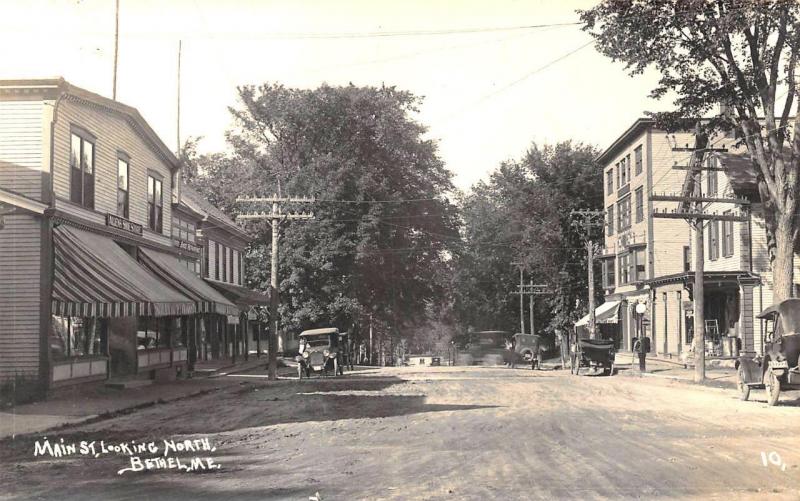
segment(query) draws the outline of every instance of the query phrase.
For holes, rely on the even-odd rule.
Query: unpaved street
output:
[[[116,473],[129,464],[126,456],[33,458],[33,437],[0,444],[0,478],[3,497],[29,499],[306,499],[318,492],[323,499],[617,499],[621,498],[800,499],[800,402],[785,394],[779,407],[767,408],[762,392],[755,392],[756,402],[740,402],[733,391],[689,385],[652,378],[570,376],[567,372],[446,367],[369,369],[339,379],[267,382],[261,373],[240,375],[237,391],[220,392],[154,407],[92,424],[49,433],[49,438],[119,442],[206,437],[218,448],[210,455],[223,467],[198,474],[174,471]],[[763,465],[761,452],[779,454],[786,466]]]

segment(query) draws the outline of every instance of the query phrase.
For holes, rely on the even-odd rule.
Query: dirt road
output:
[[[237,390],[166,404],[101,422],[49,433],[49,440],[124,442],[141,442],[207,437],[216,451],[179,453],[187,465],[193,455],[209,456],[222,467],[191,473],[174,470],[117,473],[131,464],[128,455],[33,457],[35,437],[0,444],[0,497],[47,499],[306,499],[318,492],[322,499],[701,499],[800,499],[800,402],[786,394],[781,407],[767,408],[762,392],[756,392],[756,402],[740,402],[731,390],[700,387],[650,378],[569,376],[566,372],[444,367],[423,369],[406,368],[365,370],[338,379],[267,382],[261,374],[242,375]],[[782,466],[769,463],[780,455]]]

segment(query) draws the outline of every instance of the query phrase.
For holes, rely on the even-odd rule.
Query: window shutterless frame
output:
[[[154,173],[148,172],[147,198],[148,202],[148,228],[159,233],[163,233],[163,177]]]
[[[125,154],[118,151],[117,158],[117,215],[126,219],[129,219],[129,202],[130,158]]]
[[[70,129],[70,201],[93,210],[95,206],[95,146],[96,138],[82,128],[72,125]]]

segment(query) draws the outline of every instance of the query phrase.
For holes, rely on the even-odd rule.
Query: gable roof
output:
[[[178,158],[164,143],[142,116],[136,108],[108,98],[71,84],[61,77],[44,79],[12,79],[0,80],[0,100],[5,96],[15,97],[34,96],[41,96],[46,99],[65,99],[98,107],[106,111],[122,117],[141,138],[162,158],[172,171],[178,170],[180,163]]]
[[[181,185],[181,199],[180,203],[186,205],[195,212],[205,214],[206,218],[210,218],[219,223],[216,228],[221,229],[230,233],[246,242],[250,242],[253,238],[244,230],[231,218],[221,210],[211,203],[196,190],[185,184]]]
[[[654,126],[655,122],[652,118],[640,117],[608,147],[599,155],[595,158],[595,162],[603,166],[606,162],[610,161],[617,152],[625,147],[636,137],[646,130]]]

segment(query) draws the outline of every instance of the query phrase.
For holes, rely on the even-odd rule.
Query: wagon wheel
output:
[[[772,369],[768,367],[764,375],[764,382],[767,395],[767,402],[769,406],[775,406],[778,401],[780,393],[780,382]]]
[[[742,401],[748,401],[750,394],[750,387],[745,381],[745,373],[744,366],[740,365],[737,371],[737,388],[739,392],[739,396]]]

